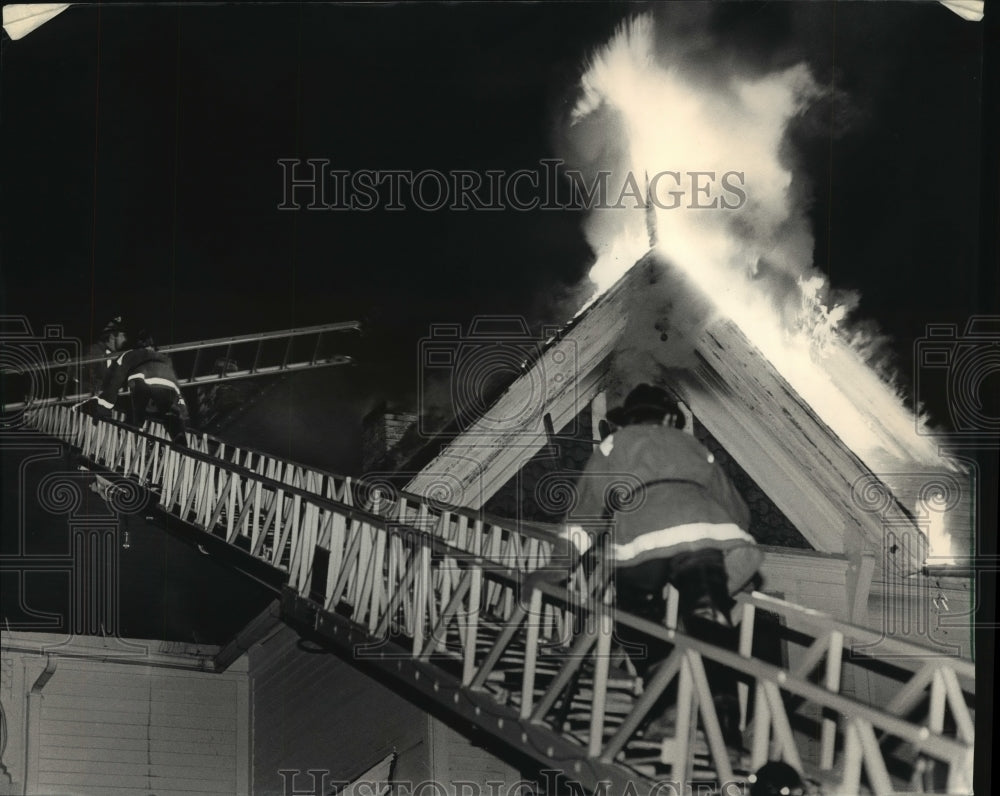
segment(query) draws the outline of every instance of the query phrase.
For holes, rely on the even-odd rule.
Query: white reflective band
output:
[[[110,409],[114,409],[114,404],[105,400],[99,397],[97,399],[99,405],[106,408]]]
[[[569,525],[563,527],[559,534],[559,538],[565,539],[573,545],[581,554],[586,552],[592,545],[592,540],[590,536],[581,526],[575,525]]]
[[[607,437],[600,443],[599,448],[605,457],[609,456],[612,451],[614,446],[613,434]]]
[[[180,391],[177,385],[170,380],[157,377],[152,377],[145,379],[145,380],[148,385],[168,387],[179,393]]]
[[[629,561],[649,551],[660,550],[678,545],[706,540],[719,542],[730,541],[740,541],[755,545],[756,540],[733,523],[689,523],[673,527],[644,533],[631,542],[624,544],[615,544],[613,548],[616,561]]]

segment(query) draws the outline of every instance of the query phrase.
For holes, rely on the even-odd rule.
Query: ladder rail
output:
[[[194,351],[193,361],[174,365],[188,375],[178,377],[179,386],[189,386],[210,382],[221,382],[293,370],[334,366],[349,364],[354,360],[349,356],[330,354],[321,356],[322,343],[336,332],[361,331],[361,325],[357,320],[282,330],[225,337],[161,346],[157,350],[165,354],[183,354]],[[104,363],[109,359],[108,354],[55,361],[39,360],[22,369],[5,366],[0,371],[4,376],[34,374],[33,384],[37,379],[37,374],[52,370],[61,371],[54,380],[56,385],[47,387],[45,395],[32,396],[24,401],[6,403],[3,408],[5,413],[16,412],[30,406],[40,406],[56,403],[78,402],[91,397],[91,393],[79,391],[69,392],[79,380],[71,377],[75,372],[78,376],[86,366]],[[234,346],[255,344],[251,367],[229,369]],[[203,353],[212,349],[225,349],[221,361],[223,366],[210,373],[198,373]],[[273,364],[261,364],[265,342],[285,341],[282,357]],[[300,359],[292,356],[294,340],[315,335],[316,340],[309,353]]]
[[[191,342],[158,346],[157,350],[163,353],[176,353],[250,342],[262,343],[271,340],[300,337],[315,334],[321,335],[329,332],[350,331],[361,331],[361,323],[356,321],[348,321],[282,330],[216,338]],[[81,357],[58,362],[40,362],[31,364],[31,370],[65,369],[78,365],[97,364],[108,360],[107,354],[90,357]],[[0,372],[5,375],[14,371],[5,366]]]
[[[841,740],[844,787],[857,789],[863,769],[876,793],[888,793],[885,752],[875,736],[893,737],[948,767],[950,783],[971,783],[970,762],[975,742],[971,723],[960,719],[958,736],[953,738],[936,718],[929,727],[837,691],[832,682],[810,683],[807,672],[794,672],[695,640],[661,625],[619,612],[613,620],[651,638],[670,643],[681,662],[647,685],[647,696],[623,708],[608,661],[610,608],[600,595],[540,583],[529,596],[522,587],[523,574],[544,563],[544,556],[526,557],[521,532],[479,520],[480,535],[452,534],[452,510],[433,516],[427,502],[412,507],[386,500],[374,511],[355,504],[345,478],[338,498],[322,494],[294,467],[221,459],[213,454],[206,438],[191,434],[188,449],[174,447],[158,429],[143,433],[114,420],[97,424],[65,407],[45,407],[31,412],[38,428],[77,447],[90,466],[144,480],[159,493],[159,510],[224,542],[232,543],[284,574],[292,603],[327,617],[315,627],[329,626],[335,606],[312,598],[334,592],[351,606],[351,625],[357,639],[366,641],[374,661],[390,653],[411,672],[417,664],[434,666],[435,677],[455,676],[458,696],[501,703],[523,738],[540,733],[558,749],[576,748],[577,759],[612,768],[627,767],[620,757],[660,694],[680,676],[692,702],[675,734],[678,739],[691,737],[700,716],[713,756],[720,756],[719,727],[703,676],[705,660],[734,672],[754,690],[759,708],[751,728],[756,765],[763,762],[771,745],[789,761],[803,761],[783,693],[837,717],[834,731]],[[543,674],[553,663],[544,652],[562,648],[558,627],[592,628],[593,639],[573,646],[592,678],[589,686],[561,696],[588,715],[587,727],[573,731],[552,725],[540,706],[553,707],[571,678]],[[924,659],[940,699],[954,710],[962,690],[952,661]],[[804,615],[842,643],[857,629],[813,611]],[[690,777],[690,757],[664,745],[662,760],[680,777]],[[389,568],[373,548],[392,549],[392,536],[404,539],[407,556]],[[751,594],[743,606],[779,608],[791,615],[807,609]],[[502,634],[492,647],[481,647],[486,622],[500,626]],[[323,533],[325,518],[335,516],[346,532],[336,537]],[[314,562],[321,553],[337,564],[319,573]],[[238,522],[228,516],[230,504],[242,506]],[[390,642],[402,634],[412,641],[399,649]],[[485,729],[503,735],[502,728],[483,723]],[[506,676],[513,659],[518,676]],[[728,764],[717,760],[718,771],[725,774]]]
[[[749,612],[762,609],[796,622],[795,630],[801,630],[802,625],[825,634],[835,631],[843,634],[844,651],[857,651],[848,644],[852,642],[866,645],[883,644],[886,651],[895,655],[887,660],[894,666],[917,672],[931,653],[940,658],[966,683],[975,682],[975,664],[971,661],[955,657],[945,657],[913,642],[884,634],[868,628],[837,619],[826,613],[785,601],[758,591],[749,593],[741,593],[735,596],[736,601],[743,606],[744,622],[749,616]]]
[[[271,365],[219,373],[204,374],[178,380],[178,386],[185,387],[236,381],[261,376],[318,368],[351,365],[354,361],[352,357],[344,355],[334,355],[314,362],[300,362],[283,365]],[[2,405],[4,412],[14,413],[32,407],[79,403],[92,397],[92,393],[76,393],[67,395],[64,391],[63,395],[46,398],[32,399],[26,402],[13,402]],[[129,395],[127,390],[119,391],[119,397]]]

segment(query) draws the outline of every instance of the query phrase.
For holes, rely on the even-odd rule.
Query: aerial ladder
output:
[[[170,355],[181,388],[212,385],[239,380],[303,370],[346,365],[353,363],[352,357],[333,352],[331,346],[339,333],[362,330],[357,320],[159,346],[159,352]],[[6,383],[3,410],[4,417],[19,415],[25,408],[76,403],[89,398],[92,392],[82,390],[82,372],[89,366],[103,364],[107,357],[84,357],[80,355],[80,342],[64,337],[61,326],[47,326],[39,337],[33,335],[25,318],[3,317],[4,327],[0,343],[0,371]],[[16,400],[6,400],[16,395]]]
[[[564,587],[541,581],[527,588],[524,575],[541,567],[561,566],[551,528],[507,520],[396,490],[391,484],[339,476],[190,431],[187,448],[173,446],[159,425],[140,431],[115,418],[94,422],[62,402],[27,406],[22,417],[27,427],[65,442],[83,467],[96,474],[108,503],[124,512],[141,510],[212,551],[226,550],[230,560],[273,573],[282,620],[362,666],[383,671],[406,693],[417,693],[590,792],[623,793],[741,792],[746,775],[770,759],[783,759],[823,786],[823,793],[972,792],[975,680],[973,664],[756,592],[739,596],[740,646],[734,653],[685,636],[668,617],[677,615],[674,598],[664,627],[614,610],[603,577],[576,570]],[[734,761],[724,744],[705,673],[706,661],[731,669],[740,680],[746,756]],[[863,652],[877,644],[894,652],[892,675],[899,684],[890,699],[862,698],[843,689],[846,671],[882,665]],[[669,657],[647,682],[639,682],[615,635],[616,624],[670,646]],[[803,650],[794,669],[773,665],[752,655],[761,613],[778,617],[788,633],[784,641]],[[663,737],[648,733],[649,720],[668,689],[677,706],[673,728]],[[223,670],[240,652],[223,648],[215,665]]]

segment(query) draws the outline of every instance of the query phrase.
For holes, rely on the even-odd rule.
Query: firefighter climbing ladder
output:
[[[79,450],[81,464],[109,479],[111,488],[146,486],[160,514],[262,563],[282,576],[281,613],[283,620],[426,695],[444,708],[592,790],[607,782],[616,794],[627,788],[643,794],[656,783],[703,783],[714,788],[740,778],[769,759],[783,759],[824,783],[825,793],[972,792],[974,667],[970,664],[755,592],[741,597],[740,654],[713,647],[656,624],[620,613],[613,620],[606,596],[577,571],[566,588],[543,584],[528,591],[520,583],[525,572],[555,564],[550,535],[542,528],[501,523],[482,514],[294,464],[201,435],[189,434],[189,449],[173,447],[157,427],[145,434],[114,420],[94,423],[65,406],[29,407],[24,418],[34,428]],[[705,674],[706,660],[736,671],[742,682],[748,761],[731,761],[725,747]],[[872,665],[871,657],[857,651],[878,646],[893,653],[899,688],[886,704],[867,702],[842,691],[847,669]],[[792,671],[750,656],[761,611],[781,617],[805,651]],[[640,688],[613,636],[614,621],[672,646],[664,665]],[[643,724],[666,689],[676,694],[676,721],[667,738],[649,737]]]
[[[170,355],[178,375],[178,382],[181,387],[223,382],[290,371],[351,364],[351,357],[333,353],[328,350],[330,341],[335,333],[361,330],[357,321],[343,322],[206,340],[159,347],[159,351]],[[53,357],[49,360],[22,356],[18,365],[14,367],[15,358],[5,361],[4,374],[27,376],[24,389],[29,399],[25,402],[5,403],[4,414],[15,413],[29,406],[78,402],[89,397],[90,393],[80,391],[79,369],[103,362],[105,357],[80,358],[76,359]],[[11,337],[7,343],[18,343],[18,337]]]

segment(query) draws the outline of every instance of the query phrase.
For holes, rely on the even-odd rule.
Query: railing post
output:
[[[974,758],[974,748],[970,745],[965,755],[958,759],[950,761],[949,770],[946,788],[949,793],[972,793],[974,785],[972,777]]]
[[[856,729],[861,746],[870,785],[876,796],[888,796],[895,791],[890,778],[875,735],[870,723],[861,719],[854,719],[853,723]]]
[[[413,632],[413,656],[418,657],[422,649],[425,624],[427,613],[427,607],[430,572],[430,550],[424,539],[419,536],[418,541],[419,547],[416,552],[418,559],[414,564],[418,567],[416,574],[416,580],[414,592],[415,600],[415,618]]]
[[[751,767],[756,769],[762,766],[769,759],[770,735],[770,713],[764,693],[762,681],[757,680],[755,686],[755,694],[753,724],[753,731],[751,747]]]
[[[526,629],[526,640],[520,711],[520,717],[525,720],[531,716],[533,705],[534,687],[541,617],[542,600],[543,594],[536,588],[531,591]]]
[[[747,602],[742,605],[742,618],[740,623],[738,649],[739,654],[746,658],[752,657],[752,652],[755,616],[755,608],[751,603]],[[737,690],[740,713],[740,719],[739,726],[741,730],[746,730],[749,702],[749,684],[740,681],[737,686]]]
[[[666,613],[665,622],[666,627],[673,630],[677,628],[678,617],[679,613],[679,592],[672,584],[668,584],[667,588]]]
[[[482,585],[483,571],[481,566],[474,564],[471,568],[471,583],[468,598],[469,611],[467,615],[467,626],[463,659],[462,686],[469,686],[472,682],[475,672],[475,659],[478,635],[480,604],[482,593]]]
[[[860,788],[862,768],[862,751],[860,738],[853,721],[848,721],[845,733],[844,756],[842,787],[844,793],[861,793]]]
[[[694,693],[691,668],[687,651],[682,654],[678,686],[678,696],[676,718],[675,737],[672,742],[668,738],[664,742],[663,752],[672,751],[672,755],[666,756],[663,762],[671,764],[671,776],[675,782],[686,782],[690,781],[691,765],[690,745],[695,731]]]
[[[840,631],[834,630],[830,632],[825,681],[825,688],[834,693],[839,693],[841,678],[842,655],[844,640],[843,635]],[[829,770],[833,767],[837,724],[836,720],[823,715],[821,733],[820,770]]]
[[[592,709],[591,718],[588,755],[592,758],[598,758],[602,752],[605,721],[606,703],[613,623],[610,611],[601,605],[598,609],[599,633],[595,653]]]

